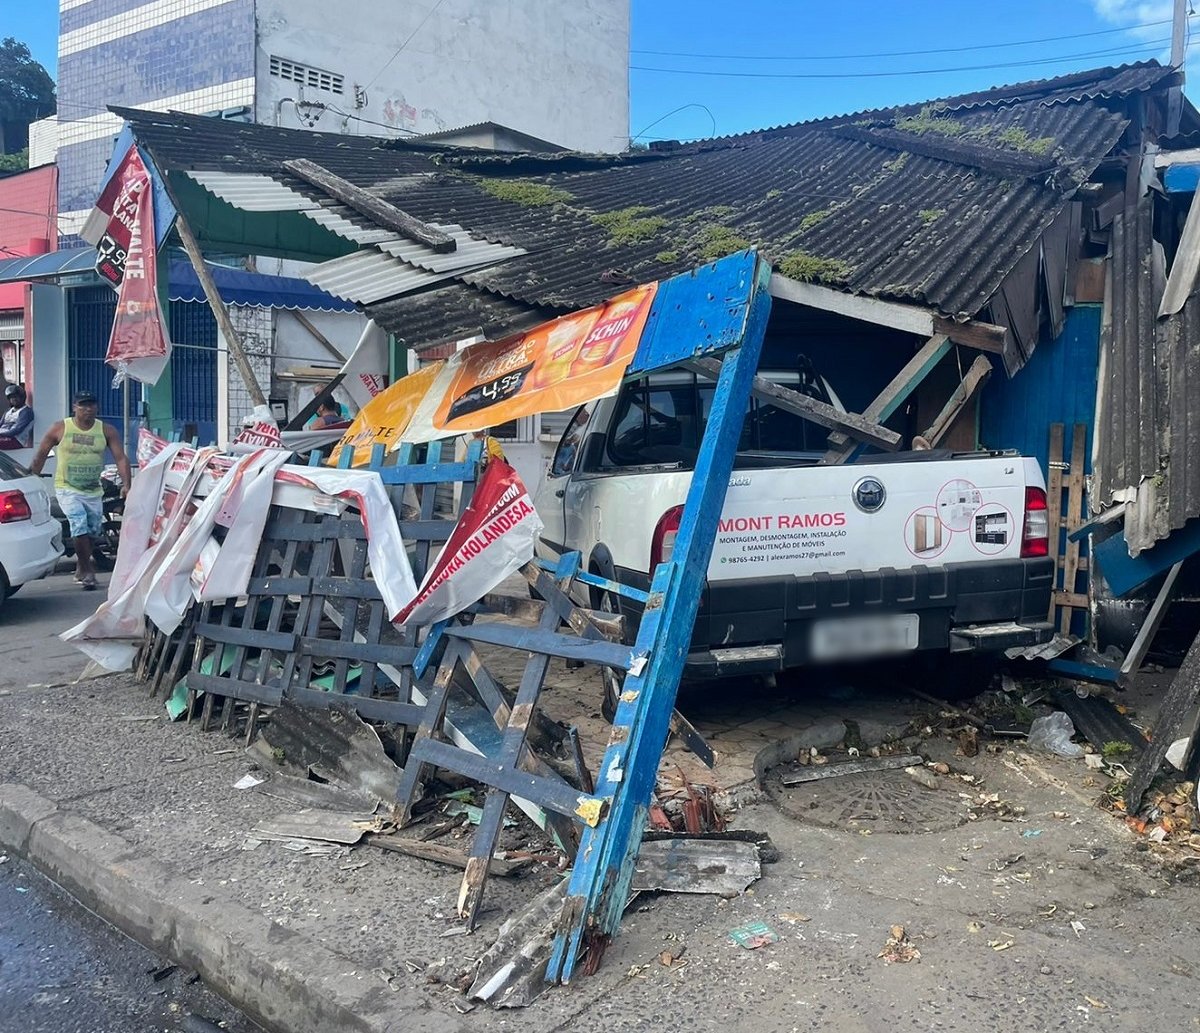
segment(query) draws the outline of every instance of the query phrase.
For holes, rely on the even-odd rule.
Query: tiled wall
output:
[[[64,232],[71,232],[72,213],[91,209],[120,121],[106,110],[109,104],[164,109],[168,108],[203,113],[254,104],[255,0],[60,0],[61,33],[59,47],[59,210],[64,214]]]
[[[270,398],[274,347],[274,309],[236,305],[229,308],[230,319],[241,338],[251,367],[264,395]],[[231,439],[241,430],[242,419],[252,411],[250,396],[233,358],[227,356],[228,370],[229,432]]]

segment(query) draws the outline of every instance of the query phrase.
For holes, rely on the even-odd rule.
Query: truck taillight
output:
[[[665,512],[659,520],[655,528],[652,538],[650,560],[651,575],[658,564],[671,559],[683,511],[683,506],[675,506]]]
[[[32,513],[28,501],[23,493],[17,490],[0,492],[0,523],[8,523],[32,519]]]
[[[1021,558],[1043,557],[1049,555],[1049,526],[1047,496],[1043,489],[1031,486],[1026,488],[1024,522],[1021,551]]]

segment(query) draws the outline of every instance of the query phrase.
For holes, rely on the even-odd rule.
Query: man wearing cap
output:
[[[34,414],[32,409],[27,403],[27,396],[25,390],[17,384],[8,384],[5,388],[4,392],[9,408],[0,418],[0,450],[14,450],[32,447]]]
[[[102,533],[103,515],[101,476],[106,448],[112,453],[122,480],[122,495],[126,494],[132,474],[117,431],[97,419],[98,401],[92,392],[84,390],[76,393],[73,400],[73,415],[56,423],[41,441],[30,467],[33,473],[40,474],[51,449],[56,449],[55,491],[61,508],[69,523],[77,561],[76,579],[87,590],[95,589],[96,581],[92,550],[92,536]]]

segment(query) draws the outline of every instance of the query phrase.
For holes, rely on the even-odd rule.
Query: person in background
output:
[[[103,511],[101,477],[106,449],[111,452],[121,477],[123,498],[127,493],[133,476],[117,430],[97,420],[98,404],[96,396],[90,391],[78,391],[73,400],[73,415],[54,424],[39,444],[30,468],[34,474],[40,474],[51,449],[56,449],[55,490],[61,508],[68,521],[77,560],[76,580],[87,592],[97,587],[91,537],[100,535],[103,528]]]
[[[27,403],[27,396],[24,388],[15,384],[8,384],[5,389],[5,399],[9,407],[0,418],[0,450],[14,450],[32,447],[34,414],[32,409]]]
[[[309,425],[309,429],[317,430],[341,428],[348,426],[349,422],[343,414],[339,403],[331,399],[325,399],[318,406],[316,415]]]
[[[338,419],[348,420],[350,415],[345,405],[338,401],[331,393],[327,400],[334,408],[338,415]],[[314,397],[320,397],[327,389],[326,385],[317,385],[313,387],[313,393]],[[310,422],[310,429],[312,425]]]
[[[483,442],[482,465],[487,465],[493,458],[506,462],[507,460],[500,441],[491,435],[490,428],[483,428],[471,433],[472,440],[479,440]]]

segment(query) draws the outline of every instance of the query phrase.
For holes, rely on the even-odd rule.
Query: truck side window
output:
[[[686,468],[694,465],[698,450],[699,436],[694,385],[688,382],[665,385],[651,385],[641,382],[628,388],[619,402],[613,427],[609,437],[608,460],[615,465],[680,464]]]
[[[573,471],[590,415],[587,405],[580,407],[571,418],[556,449],[548,474],[552,478],[566,476]]]

